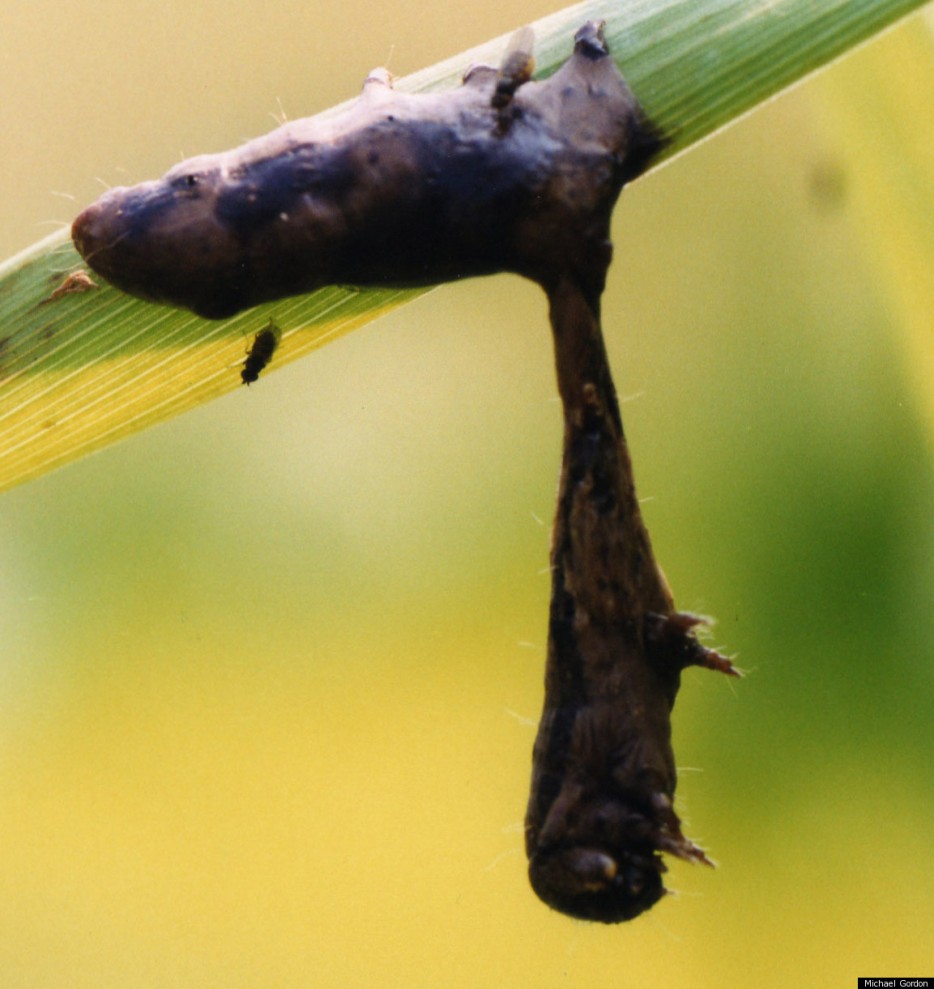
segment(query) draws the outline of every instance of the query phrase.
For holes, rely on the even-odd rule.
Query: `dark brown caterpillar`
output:
[[[590,22],[577,31],[573,56],[547,82],[530,82],[532,64],[527,42],[509,50],[501,71],[481,66],[469,71],[460,90],[416,97],[391,90],[386,73],[372,72],[361,99],[340,117],[295,122],[234,151],[185,161],[159,181],[109,192],[74,220],[74,243],[93,269],[125,291],[220,319],[259,303],[337,283],[380,286],[425,284],[505,270],[536,280],[548,295],[564,421],[564,454],[552,550],[553,578],[544,710],[535,748],[525,834],[531,884],[544,902],[575,917],[610,922],[632,919],[663,894],[661,852],[707,863],[704,853],[684,837],[673,806],[676,778],[669,719],[684,667],[697,664],[735,675],[730,661],[700,645],[693,632],[700,619],[677,611],[643,525],[600,324],[600,301],[611,256],[609,217],[624,183],[640,174],[663,145],[608,54],[600,23]],[[261,334],[254,343],[255,371],[272,353]]]
[[[541,898],[557,909],[580,918],[611,923],[631,919],[652,905],[664,894],[662,852],[710,864],[704,853],[683,836],[673,805],[676,777],[669,719],[685,666],[698,665],[738,675],[728,659],[702,646],[692,634],[700,619],[677,611],[663,574],[656,563],[639,508],[628,451],[599,324],[598,298],[588,296],[569,278],[549,293],[559,387],[564,410],[564,452],[552,546],[552,591],[544,709],[535,745],[532,787],[525,823],[531,883]]]
[[[248,385],[258,380],[259,375],[269,363],[279,343],[280,333],[271,322],[270,325],[256,334],[249,350],[241,372],[242,383]]]
[[[160,180],[110,190],[75,219],[72,230],[75,245],[90,267],[117,287],[149,300],[186,307],[207,318],[224,318],[257,304],[333,284],[369,286],[413,286],[509,270],[544,283],[569,262],[569,237],[583,246],[605,240],[606,222],[622,182],[640,172],[658,144],[651,132],[640,125],[636,102],[610,59],[595,27],[580,31],[575,55],[546,82],[526,82],[529,53],[510,52],[503,72],[482,65],[470,69],[461,88],[445,93],[413,95],[392,90],[387,72],[371,72],[360,99],[341,116],[294,121],[233,151],[194,158],[175,166]],[[501,128],[501,113],[502,85],[511,91],[509,128]],[[570,262],[586,268],[593,262],[585,253]],[[604,243],[585,250],[607,251]]]

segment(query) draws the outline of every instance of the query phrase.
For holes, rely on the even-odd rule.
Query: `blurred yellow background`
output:
[[[544,299],[535,287],[508,276],[447,287],[232,396],[7,494],[0,501],[0,976],[3,989],[145,987],[445,989],[449,988],[853,986],[858,975],[924,975],[934,921],[932,658],[934,651],[934,443],[923,422],[924,394],[903,342],[904,302],[878,270],[886,229],[866,227],[860,159],[831,125],[830,75],[814,80],[627,190],[618,211],[605,322],[647,522],[680,606],[718,616],[715,640],[751,673],[740,683],[689,670],[673,718],[686,830],[721,863],[716,872],[672,864],[673,895],[635,923],[610,928],[574,922],[541,906],[527,886],[521,827],[541,692],[548,593],[547,550],[561,440]],[[28,245],[98,194],[99,185],[154,177],[184,155],[223,148],[272,128],[272,111],[300,117],[351,96],[373,64],[402,75],[551,11],[522,0],[473,5],[176,2],[8,3],[2,12],[3,258]],[[916,20],[852,59],[890,52],[925,30]]]

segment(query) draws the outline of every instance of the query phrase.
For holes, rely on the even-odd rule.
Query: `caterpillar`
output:
[[[610,215],[624,184],[644,171],[666,142],[645,116],[608,53],[601,22],[588,22],[576,33],[573,54],[549,80],[534,81],[528,31],[511,45],[500,69],[478,65],[468,70],[458,90],[416,96],[395,91],[385,70],[371,72],[359,100],[339,116],[296,121],[234,150],[184,161],[157,181],[111,190],[77,216],[72,229],[75,245],[91,268],[120,289],[157,302],[185,307],[207,318],[225,318],[258,304],[338,283],[366,286],[415,286],[504,271],[538,281],[548,298],[564,424],[562,467],[551,554],[552,585],[543,713],[535,744],[525,832],[531,886],[546,904],[575,917],[611,923],[633,919],[663,895],[664,853],[709,864],[706,854],[683,835],[673,804],[676,780],[670,720],[683,668],[694,664],[737,676],[730,660],[700,644],[694,632],[702,620],[677,610],[643,522],[600,323],[600,303],[611,253]],[[257,335],[241,375],[253,381],[273,352],[276,336],[269,330]]]
[[[430,95],[396,91],[386,70],[371,71],[359,99],[340,115],[293,121],[232,151],[194,157],[171,168],[161,179],[109,190],[73,220],[72,241],[89,266],[116,287],[147,300],[188,308],[207,318],[225,318],[258,304],[334,284],[389,287],[422,285],[509,270],[545,283],[570,255],[564,243],[572,233],[588,253],[604,251],[610,210],[623,180],[638,173],[658,145],[640,121],[637,104],[606,51],[596,26],[579,31],[575,53],[547,82],[529,81],[531,54],[511,49],[501,70],[482,65],[469,68],[459,89]]]

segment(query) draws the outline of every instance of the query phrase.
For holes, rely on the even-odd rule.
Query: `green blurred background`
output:
[[[672,864],[673,895],[640,920],[614,929],[577,923],[544,908],[527,887],[521,835],[546,638],[548,540],[561,430],[544,302],[537,288],[507,276],[448,287],[231,396],[1,497],[0,514],[0,983],[5,989],[161,987],[690,987],[853,986],[858,975],[918,975],[930,968],[933,919],[934,453],[928,392],[905,326],[930,326],[886,273],[886,244],[918,257],[899,231],[867,226],[874,179],[839,116],[842,71],[872,87],[873,58],[910,66],[928,28],[917,20],[627,190],[618,213],[605,323],[647,520],[680,606],[718,616],[715,638],[751,675],[737,684],[702,671],[688,671],[673,719],[686,830],[721,863],[716,872]],[[2,13],[3,258],[28,245],[98,194],[99,185],[154,177],[185,154],[224,148],[272,127],[271,111],[301,117],[352,95],[373,64],[402,75],[551,11],[524,0],[469,5],[179,2],[5,3]]]

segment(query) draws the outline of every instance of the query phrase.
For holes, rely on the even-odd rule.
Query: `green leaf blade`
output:
[[[86,293],[49,298],[65,276],[83,266],[65,231],[43,240],[0,267],[0,491],[241,386],[239,369],[252,336],[272,322],[282,331],[282,342],[267,373],[415,298],[425,290],[358,290],[336,287],[258,308],[219,323],[128,297],[106,285]],[[923,5],[921,0],[589,0],[534,22],[538,78],[551,74],[568,56],[574,31],[587,19],[604,20],[610,49],[652,122],[672,140],[662,157],[676,155]],[[509,36],[503,36],[396,82],[400,90],[429,91],[455,87],[467,65],[478,62],[498,63]]]

